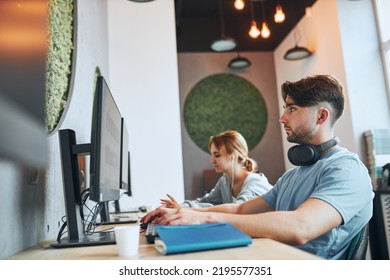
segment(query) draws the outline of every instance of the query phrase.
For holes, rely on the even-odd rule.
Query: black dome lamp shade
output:
[[[217,52],[221,52],[233,50],[236,46],[236,43],[234,39],[230,37],[229,37],[224,36],[219,39],[215,41],[211,44],[211,49]]]
[[[211,49],[217,52],[221,52],[233,50],[235,47],[236,49],[237,44],[233,38],[226,36],[225,37],[224,30],[223,11],[222,0],[219,1],[220,10],[220,14],[221,32],[221,38],[212,42],[211,47]]]
[[[312,53],[308,48],[300,46],[298,46],[298,42],[300,41],[300,35],[298,27],[294,30],[295,45],[294,47],[287,50],[284,56],[284,59],[287,60],[298,60],[306,58],[312,55]]]
[[[305,47],[303,47],[296,45],[296,46],[286,51],[285,56],[284,54],[284,59],[289,60],[297,60],[306,58],[312,55],[312,52]]]
[[[250,60],[244,57],[242,57],[238,54],[237,53],[237,57],[234,58],[229,62],[228,67],[232,69],[243,69],[248,67],[252,65],[251,64]]]

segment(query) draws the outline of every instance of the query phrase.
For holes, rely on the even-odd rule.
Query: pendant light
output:
[[[264,21],[263,20],[261,31],[260,30],[261,34],[261,37],[265,39],[269,38],[271,34],[271,32],[269,28],[267,23]]]
[[[279,2],[279,0],[276,2],[278,2],[276,8],[275,14],[274,15],[274,19],[275,23],[280,23],[284,22],[285,18],[285,13],[284,15],[283,9]]]
[[[254,17],[253,5],[252,1],[250,1],[250,5],[251,19],[251,25],[250,29],[248,33],[251,38],[254,39],[258,38],[259,37],[261,33],[257,26],[257,24]]]
[[[232,69],[244,69],[250,66],[251,66],[251,62],[247,58],[243,57],[240,56],[238,52],[237,54],[237,57],[234,58],[229,62],[228,67]]]
[[[234,2],[234,6],[236,10],[243,10],[245,6],[245,1],[243,0],[235,0]]]
[[[269,38],[271,34],[271,32],[269,28],[267,22],[266,24],[265,16],[264,1],[261,2],[262,6],[262,10],[263,18],[262,27],[260,31],[261,32],[260,36],[265,39]]]
[[[217,52],[221,52],[233,50],[237,45],[237,44],[233,38],[226,36],[225,35],[224,26],[223,13],[223,9],[222,0],[220,0],[219,3],[220,14],[221,32],[221,38],[215,41],[211,44],[211,49]]]
[[[286,60],[298,60],[306,58],[312,55],[312,52],[305,47],[294,45],[296,46],[286,51],[284,58]]]
[[[294,33],[295,41],[296,42],[294,47],[287,50],[284,56],[284,59],[287,60],[298,60],[306,58],[312,55],[312,52],[305,47],[299,46],[298,47],[298,43],[300,36],[297,26]]]

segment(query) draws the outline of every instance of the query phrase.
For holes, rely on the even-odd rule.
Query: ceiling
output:
[[[267,24],[271,31],[271,36],[267,39],[258,38],[256,39],[251,39],[248,34],[251,20],[250,0],[245,0],[245,8],[241,11],[235,10],[233,5],[234,0],[175,0],[177,47],[178,52],[212,52],[210,46],[212,42],[220,38],[222,34],[222,26],[224,29],[224,34],[235,39],[238,45],[234,52],[274,51],[279,44],[289,33],[305,13],[305,8],[313,5],[317,0],[252,0],[253,12],[255,18],[260,29],[263,16],[263,5]],[[275,8],[278,2],[282,5],[284,13],[286,14],[286,20],[282,23],[274,23],[273,16],[275,12]],[[221,20],[220,5],[220,1],[222,1],[222,22]]]

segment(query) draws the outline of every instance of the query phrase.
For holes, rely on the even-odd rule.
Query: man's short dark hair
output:
[[[339,81],[330,75],[316,75],[307,77],[295,82],[286,81],[286,82],[282,84],[282,96],[285,101],[288,95],[298,107],[308,107],[318,105],[322,102],[326,102],[330,104],[333,109],[332,116],[332,124],[342,115],[344,108],[344,102],[343,87]]]

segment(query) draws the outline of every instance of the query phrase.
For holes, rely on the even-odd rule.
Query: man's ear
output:
[[[317,113],[317,124],[321,124],[325,122],[329,117],[329,113],[330,114],[328,109],[324,108],[320,108]]]

